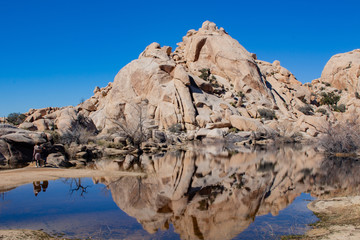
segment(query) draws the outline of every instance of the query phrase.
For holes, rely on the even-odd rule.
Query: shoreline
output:
[[[360,239],[360,196],[346,196],[344,197],[335,197],[327,199],[315,200],[309,203],[307,206],[319,219],[318,221],[309,225],[313,227],[303,235],[298,235],[282,236],[281,240],[293,240],[297,239],[308,240],[322,239],[331,240],[343,239],[354,240]]]

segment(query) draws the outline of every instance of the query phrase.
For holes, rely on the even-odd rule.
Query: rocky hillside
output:
[[[132,128],[138,126],[140,121],[146,128],[165,130],[176,127],[180,130],[186,130],[188,135],[196,135],[200,130],[203,136],[223,138],[230,131],[249,131],[260,132],[271,135],[294,136],[301,136],[305,139],[319,136],[324,131],[329,122],[335,123],[339,121],[351,120],[358,115],[359,98],[360,50],[333,56],[325,67],[320,79],[316,79],[311,83],[303,84],[296,80],[295,76],[276,61],[270,63],[256,59],[256,54],[250,53],[222,28],[218,28],[214,23],[206,21],[199,30],[189,30],[173,52],[170,47],[152,43],[140,54],[139,58],[131,62],[118,72],[113,81],[103,88],[96,87],[92,97],[76,107],[52,108],[29,111],[25,122],[20,127],[40,130],[57,129],[61,134],[76,129],[79,125],[92,131],[110,135],[120,129],[119,124]]]

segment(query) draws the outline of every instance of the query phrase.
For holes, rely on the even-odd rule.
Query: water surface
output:
[[[313,149],[302,150],[286,149],[278,149],[272,152],[252,151],[237,153],[231,153],[222,150],[207,148],[207,151],[180,151],[150,156],[143,156],[140,163],[130,166],[130,171],[142,171],[148,174],[144,177],[109,177],[78,179],[61,179],[54,181],[26,184],[3,194],[0,203],[0,228],[5,229],[15,228],[42,229],[51,234],[64,235],[69,238],[120,239],[278,239],[280,235],[304,233],[308,228],[307,224],[316,221],[316,217],[305,207],[314,196],[333,195],[343,191],[355,193],[359,191],[360,180],[356,172],[360,170],[359,163],[355,161],[326,161]],[[105,160],[95,163],[98,169],[124,170],[124,166],[117,161]]]

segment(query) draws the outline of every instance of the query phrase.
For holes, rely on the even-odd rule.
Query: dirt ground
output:
[[[360,196],[349,196],[347,197],[339,197],[323,200],[316,200],[308,204],[308,208],[315,213],[315,214],[320,220],[314,224],[312,229],[302,236],[286,236],[281,239],[299,239],[312,240],[316,239],[339,240],[345,239],[350,240],[356,240],[360,239]]]

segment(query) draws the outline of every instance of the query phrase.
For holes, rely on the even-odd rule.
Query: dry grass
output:
[[[351,154],[355,152],[360,149],[360,127],[354,122],[350,122],[348,121],[343,123],[339,123],[336,125],[329,124],[325,131],[324,130],[325,135],[319,140],[319,145],[325,149],[325,152],[331,155],[335,155],[340,153],[345,154]]]

